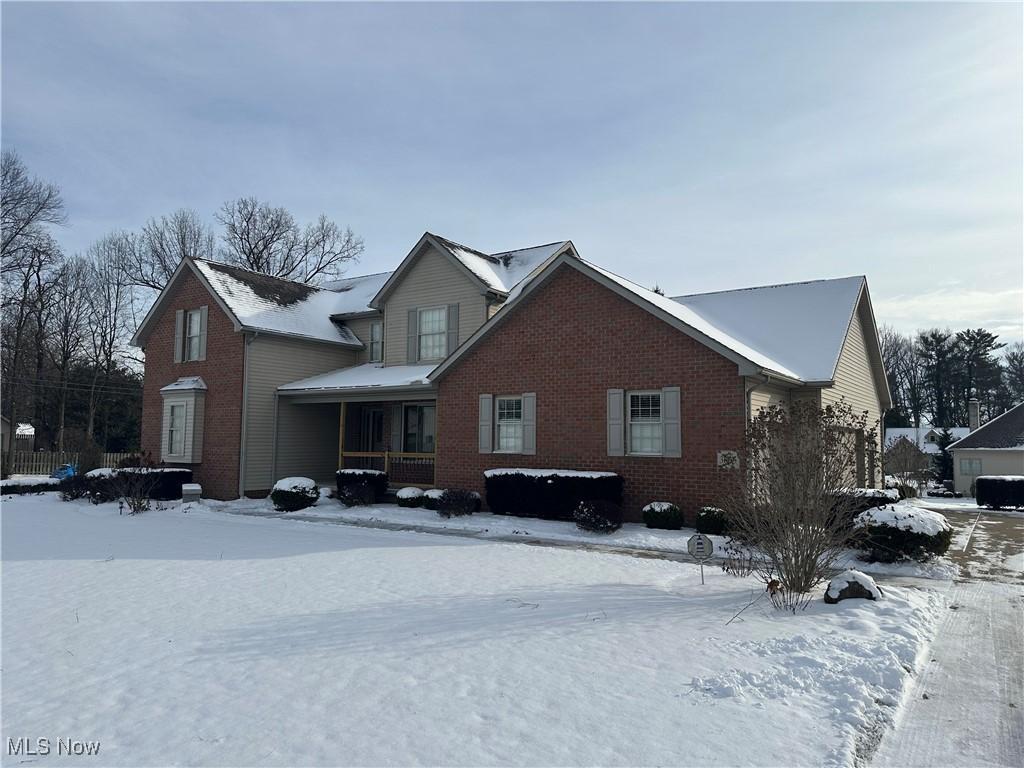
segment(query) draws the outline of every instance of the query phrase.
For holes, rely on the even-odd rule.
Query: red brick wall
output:
[[[146,343],[142,425],[142,448],[159,461],[162,423],[162,398],[159,389],[183,376],[201,375],[207,386],[202,453],[202,463],[192,465],[195,481],[202,485],[205,496],[221,499],[238,498],[244,343],[243,335],[235,331],[232,322],[194,275],[188,270],[170,296]],[[175,310],[192,309],[208,305],[206,361],[174,363]]]
[[[563,268],[468,354],[439,382],[437,487],[462,487],[483,492],[483,471],[488,468],[514,466],[614,471],[625,477],[625,512],[627,519],[641,520],[641,507],[654,499],[676,502],[691,522],[698,506],[715,501],[716,451],[740,445],[745,419],[744,388],[735,364],[568,266]],[[606,389],[655,389],[676,385],[681,387],[682,458],[607,456]],[[510,394],[537,392],[537,455],[479,454],[477,437],[478,394]]]

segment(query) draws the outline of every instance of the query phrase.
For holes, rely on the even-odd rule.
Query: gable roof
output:
[[[488,254],[433,233],[426,232],[384,283],[370,305],[379,308],[382,301],[397,285],[402,275],[421,254],[425,244],[431,245],[448,258],[480,288],[481,292],[494,294],[503,298],[509,295],[514,288],[534,272],[546,261],[563,252],[575,253],[572,241],[560,241],[542,245]]]
[[[999,416],[987,422],[960,440],[950,445],[948,449],[1017,449],[1024,450],[1024,401]]]
[[[194,274],[232,321],[236,331],[251,331],[302,338],[360,349],[364,346],[350,329],[331,317],[340,312],[369,311],[366,299],[373,287],[383,281],[388,273],[335,281],[332,288],[316,287],[259,273],[236,266],[210,260],[186,258],[182,261],[138,328],[132,340],[133,345],[142,347],[154,322],[160,315],[172,288],[187,270]]]
[[[504,320],[524,298],[550,278],[560,266],[571,266],[736,363],[742,375],[762,374],[792,384],[825,384],[833,380],[837,363],[855,313],[866,295],[866,281],[864,277],[843,278],[670,298],[643,287],[625,278],[576,256],[568,258],[563,253],[510,292],[508,301],[453,354],[432,372],[431,379],[439,378],[476,342]],[[826,328],[822,338],[809,343],[807,328]],[[883,375],[879,390],[884,399],[888,394]],[[800,345],[813,347],[810,351],[789,349]],[[875,335],[873,322],[866,335]],[[769,325],[769,332],[764,332],[759,325]]]
[[[323,288],[339,294],[333,313],[336,316],[341,316],[378,313],[369,305],[373,298],[394,272],[389,271],[342,279],[323,284]]]

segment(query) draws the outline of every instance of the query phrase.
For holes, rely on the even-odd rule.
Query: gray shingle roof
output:
[[[993,419],[965,437],[950,446],[951,449],[975,449],[1024,448],[1024,401],[1000,416]]]

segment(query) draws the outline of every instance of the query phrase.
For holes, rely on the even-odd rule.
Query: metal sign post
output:
[[[713,556],[714,546],[712,541],[708,536],[698,533],[688,538],[688,551],[690,555],[699,561],[701,572],[701,583],[705,585],[703,566],[704,561],[709,559]]]

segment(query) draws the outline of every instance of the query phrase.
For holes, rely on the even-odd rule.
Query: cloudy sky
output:
[[[366,255],[352,274],[393,268],[426,229],[490,251],[571,238],[583,256],[643,283],[679,293],[866,273],[880,320],[906,330],[935,325],[989,327],[1011,340],[1022,336],[1022,10],[1020,4],[798,4],[508,5],[486,4],[22,4],[2,3],[2,143],[20,153],[32,171],[62,186],[71,223],[57,235],[68,251],[81,250],[108,230],[136,228],[151,216],[190,206],[209,219],[226,199],[251,194],[291,209],[301,221],[323,212],[365,237]]]

